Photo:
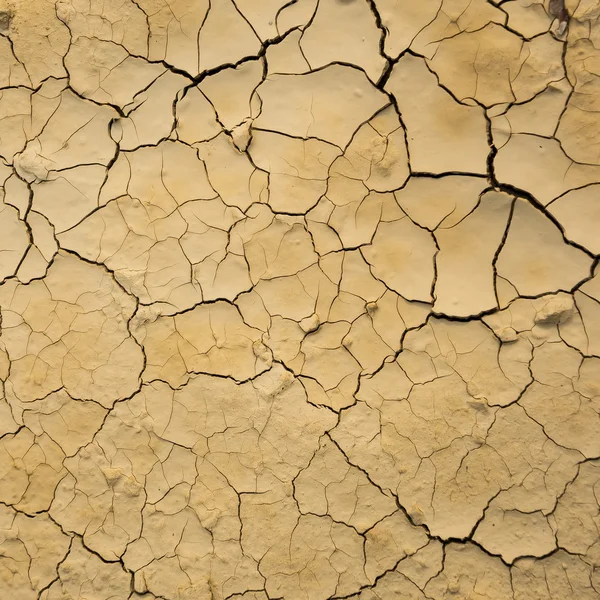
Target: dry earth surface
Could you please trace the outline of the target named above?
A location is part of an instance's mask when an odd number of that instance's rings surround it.
[[[600,590],[600,3],[592,0],[345,0],[0,0],[0,600],[598,600]]]

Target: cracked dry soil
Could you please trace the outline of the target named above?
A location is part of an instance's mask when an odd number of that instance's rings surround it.
[[[600,599],[600,3],[594,0],[74,0],[0,0],[0,600],[596,600]]]

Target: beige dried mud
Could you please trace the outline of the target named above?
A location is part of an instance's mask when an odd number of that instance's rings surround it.
[[[600,600],[600,9],[594,0],[0,0],[0,600]]]

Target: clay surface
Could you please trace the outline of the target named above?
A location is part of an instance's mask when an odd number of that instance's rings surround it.
[[[600,600],[600,6],[596,0],[0,0],[0,600]]]

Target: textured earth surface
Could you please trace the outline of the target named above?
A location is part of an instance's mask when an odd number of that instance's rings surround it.
[[[203,0],[0,0],[0,600],[598,600],[600,593],[600,4],[595,0]]]

